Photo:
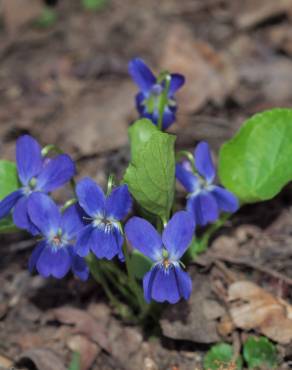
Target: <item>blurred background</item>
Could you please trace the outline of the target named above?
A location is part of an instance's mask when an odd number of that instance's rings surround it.
[[[177,148],[193,148],[196,142],[203,139],[209,141],[214,151],[237,131],[244,119],[256,112],[274,107],[292,107],[292,0],[21,0],[0,0],[0,158],[14,159],[15,140],[20,134],[28,133],[36,137],[43,145],[54,142],[77,161],[79,178],[87,174],[104,186],[108,173],[113,172],[120,177],[129,160],[127,129],[130,123],[138,117],[133,103],[137,89],[126,71],[129,59],[140,56],[157,72],[167,69],[171,72],[178,72],[186,75],[186,85],[178,94],[179,107],[177,121],[169,131],[177,134]],[[9,368],[20,355],[40,370],[64,370],[74,350],[83,351],[82,370],[120,369],[135,370],[194,370],[205,345],[219,340],[214,321],[210,324],[201,313],[202,301],[212,293],[205,277],[193,279],[199,283],[194,289],[198,294],[183,313],[182,323],[188,312],[193,315],[183,329],[170,326],[179,311],[170,312],[163,331],[168,338],[147,340],[139,329],[125,326],[114,317],[99,288],[92,282],[82,284],[71,277],[61,281],[45,281],[37,276],[31,277],[25,267],[34,243],[22,234],[1,239],[0,282],[0,367]],[[264,256],[273,264],[275,250],[281,243],[283,254],[281,269],[291,271],[288,254],[291,258],[291,215],[287,218],[283,208],[290,197],[286,193],[269,204],[269,211],[261,205],[240,214],[242,227],[236,230],[231,238],[217,243],[217,248],[224,247],[223,256],[229,254],[234,245],[241,245],[251,239],[250,251],[251,261],[255,245],[254,240],[263,241],[273,252]],[[262,221],[280,215],[280,221],[264,231],[253,223],[255,218]],[[208,312],[224,312],[216,302]],[[277,231],[280,239],[276,242],[268,238]],[[77,311],[67,309],[67,305],[73,305]],[[174,341],[183,336],[184,342]]]
[[[193,147],[196,140],[208,139],[214,149],[235,132],[247,115],[267,108],[291,105],[292,88],[292,1],[288,0],[231,0],[164,0],[160,1],[150,0],[1,0],[0,64],[0,157],[13,158],[15,137],[27,131],[44,143],[55,143],[71,154],[79,161],[81,174],[87,173],[104,182],[102,172],[106,167],[106,172],[122,170],[127,158],[127,127],[137,116],[134,107],[135,86],[128,76],[127,65],[131,58],[140,56],[157,72],[164,69],[186,75],[186,85],[178,95],[179,105],[178,121],[171,130],[179,134],[177,142],[178,147]]]

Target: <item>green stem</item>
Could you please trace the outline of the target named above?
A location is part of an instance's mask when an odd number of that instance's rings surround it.
[[[106,195],[109,195],[110,194],[115,183],[115,179],[113,174],[110,174],[109,179],[108,177],[107,190]]]
[[[129,310],[129,308],[122,303],[114,296],[106,279],[104,276],[103,270],[100,267],[97,260],[94,256],[90,254],[86,258],[87,263],[89,267],[91,273],[94,278],[102,287],[107,297],[111,303],[117,310],[118,312],[121,316],[126,318],[133,317],[133,315]]]
[[[170,86],[171,78],[170,74],[166,72],[167,73],[164,73],[162,80],[166,81],[165,82],[165,87],[162,94],[158,109],[159,116],[158,125],[159,130],[161,130],[162,132],[163,120],[164,110],[168,103],[168,94]]]
[[[225,223],[228,218],[230,218],[231,214],[229,214],[225,213],[213,224],[207,229],[201,238],[195,239],[193,241],[186,254],[185,261],[186,262],[194,261],[198,255],[206,251],[207,250],[210,239],[218,229],[222,227]]]
[[[65,202],[65,203],[61,209],[61,212],[63,212],[68,208],[74,204],[77,203],[77,199],[75,198],[73,198],[69,200]]]
[[[114,263],[108,263],[107,261],[103,261],[102,265],[102,269],[103,271],[111,282],[120,292],[124,298],[128,300],[131,304],[132,305],[136,306],[137,304],[135,297],[131,291],[129,290],[128,277],[123,273],[121,269],[117,268]]]
[[[45,157],[51,152],[55,152],[57,154],[62,154],[64,153],[60,148],[53,144],[48,144],[50,145],[46,145],[42,150],[41,153],[43,157]]]
[[[131,267],[131,262],[126,243],[124,243],[123,246],[123,251],[125,256],[126,268],[128,273],[129,281],[130,286],[133,292],[135,293],[138,305],[139,305],[141,312],[143,312],[147,309],[147,305],[144,299],[143,293],[141,289],[136,280],[135,275]]]

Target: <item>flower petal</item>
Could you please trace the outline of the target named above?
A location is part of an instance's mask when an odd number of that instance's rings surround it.
[[[65,154],[61,154],[52,159],[45,165],[40,173],[37,178],[37,189],[46,192],[50,192],[62,186],[66,183],[75,175],[76,171],[75,164],[69,156]]]
[[[142,91],[146,93],[149,92],[152,86],[156,82],[156,78],[153,74],[152,72],[142,59],[138,58],[134,58],[136,59],[131,60],[128,67],[129,74],[130,74],[132,78],[141,90]]]
[[[141,92],[139,92],[136,96],[135,98],[136,102],[136,108],[141,116],[144,116],[144,112],[147,116],[147,112],[145,104],[143,104],[143,103],[145,99],[145,95]],[[148,117],[145,117],[151,119],[150,116],[152,115],[148,115]]]
[[[87,214],[94,217],[98,214],[103,213],[105,205],[105,197],[101,187],[96,184],[93,180],[87,177],[80,181],[77,185],[76,190],[77,197],[80,204]]]
[[[214,186],[211,192],[212,194],[215,198],[217,202],[219,209],[225,212],[232,213],[237,211],[239,207],[239,203],[237,197],[233,194],[227,190],[219,186]]]
[[[168,94],[169,96],[173,96],[176,92],[179,89],[183,86],[185,82],[185,78],[183,75],[175,73],[176,74],[171,74],[171,78],[169,90]]]
[[[40,255],[45,247],[46,246],[46,242],[42,241],[41,242],[37,244],[32,253],[30,257],[28,267],[30,272],[32,273],[35,267]]]
[[[40,233],[40,231],[32,222],[28,214],[28,201],[30,196],[22,196],[17,202],[14,208],[13,213],[13,221],[16,226],[21,229],[24,229],[31,233],[32,235],[36,235]]]
[[[213,163],[209,146],[207,142],[206,142],[201,141],[197,146],[194,153],[195,159],[195,164],[197,169],[201,176],[202,176],[206,179],[208,183],[210,183],[214,180],[215,176],[215,168]]]
[[[88,279],[89,273],[89,269],[87,264],[86,263],[85,259],[75,254],[72,246],[67,246],[69,254],[70,252],[71,258],[71,268],[74,275],[78,277],[83,281],[85,281]]]
[[[32,137],[28,135],[24,135],[17,139],[16,146],[16,158],[18,173],[20,179],[23,185],[27,185],[32,177],[38,175],[42,168],[42,161],[41,148],[38,142]]]
[[[197,177],[191,172],[185,169],[183,165],[181,164],[176,164],[176,177],[179,181],[185,188],[189,193],[195,192],[199,187],[199,181]]]
[[[169,127],[170,127],[172,123],[176,120],[176,107],[172,107],[172,109],[168,108],[170,107],[165,107],[165,111],[164,109],[162,124],[163,130],[165,130]],[[155,117],[155,123],[158,124],[159,118],[158,120],[158,116],[156,119]]]
[[[84,220],[85,214],[81,207],[80,208],[79,204],[74,204],[65,210],[61,218],[61,228],[66,236],[68,240],[70,240],[76,237],[76,236],[85,226]]]
[[[121,233],[118,229],[114,228],[111,232],[106,232],[100,228],[95,228],[93,232],[91,241],[92,243],[90,247],[95,256],[100,259],[104,258],[110,260],[117,255],[119,255],[122,249],[123,237]]]
[[[140,252],[154,261],[159,261],[162,257],[162,241],[161,237],[153,226],[147,221],[141,218],[137,217],[132,217],[127,223],[125,227],[125,233],[128,240],[132,247],[138,249]]]
[[[67,274],[70,269],[71,265],[71,257],[66,247],[62,247],[57,249],[53,248],[48,244],[43,250],[39,257],[39,258],[36,264],[36,268],[40,275],[47,277],[52,276],[59,279],[63,278]]]
[[[3,199],[0,202],[0,219],[7,216],[20,198],[23,196],[22,190],[17,190],[8,195]]]
[[[193,213],[196,224],[203,226],[210,222],[213,222],[217,220],[219,216],[219,212],[217,203],[215,198],[209,192],[203,191],[198,194],[189,198],[187,202],[187,210]]]
[[[82,230],[81,230],[77,237],[77,240],[75,245],[74,248],[75,253],[79,255],[80,257],[84,257],[88,255],[90,251],[92,236],[94,229],[92,225],[91,224],[87,226]]]
[[[117,220],[122,220],[129,212],[132,206],[132,199],[128,189],[128,185],[122,185],[120,186],[115,188],[111,193],[106,199],[105,207],[106,209],[106,213],[107,217],[111,217]]]
[[[192,290],[192,281],[188,273],[182,270],[182,269],[179,265],[175,265],[177,266],[174,266],[174,270],[176,277],[178,287],[181,298],[182,297],[186,300],[188,300],[190,297]]]
[[[170,255],[170,259],[174,261],[179,260],[186,250],[190,244],[195,230],[195,222],[193,217],[191,213],[184,211],[180,211],[175,213],[168,223],[162,235],[162,240],[164,245],[168,251]]]
[[[35,192],[29,196],[27,207],[29,217],[33,224],[41,231],[43,235],[48,236],[56,235],[60,226],[61,218],[60,212],[54,201],[47,195],[39,192]]]
[[[152,299],[158,302],[162,302],[166,301],[172,304],[177,303],[180,299],[180,298],[185,296],[188,297],[187,290],[188,292],[189,285],[186,281],[185,276],[181,277],[181,274],[179,281],[177,271],[174,265],[171,266],[165,270],[161,265],[157,265],[149,271],[144,277],[143,282],[144,296],[146,301],[148,302]],[[186,285],[180,286],[181,283]]]

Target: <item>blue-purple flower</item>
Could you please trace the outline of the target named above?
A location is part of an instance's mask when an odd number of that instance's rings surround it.
[[[48,193],[60,187],[70,180],[75,175],[75,167],[74,163],[68,155],[64,154],[58,155],[51,159],[45,159],[41,153],[41,147],[35,139],[28,135],[24,135],[17,140],[16,147],[16,160],[19,179],[22,186],[17,190],[5,197],[0,203],[0,219],[8,215],[13,208],[13,220],[15,225],[20,228],[26,229],[32,233],[36,232],[35,228],[29,219],[27,211],[28,201],[32,193],[39,192]]]
[[[153,261],[153,265],[151,269],[144,277],[143,282],[144,294],[145,300],[149,303],[152,299],[158,302],[167,301],[172,304],[178,302],[181,298],[188,299],[191,293],[192,285],[190,277],[181,267],[180,259],[187,249],[191,242],[195,228],[195,223],[193,218],[187,211],[180,211],[175,214],[168,223],[161,236],[149,222],[139,217],[134,217],[129,220],[125,227],[126,236],[131,245]]]
[[[163,94],[163,91],[165,87],[165,82],[156,78],[152,72],[142,59],[136,58],[129,63],[129,72],[132,78],[138,86],[140,90],[136,97],[136,107],[141,117],[149,118],[157,126],[159,119],[159,108]],[[170,84],[167,96],[167,103],[164,109],[162,125],[163,129],[167,129],[175,120],[176,116],[177,107],[174,95],[175,95],[176,91],[182,87],[185,81],[184,77],[179,74],[170,74]]]
[[[189,193],[187,197],[187,210],[193,213],[196,223],[203,226],[210,222],[214,222],[218,219],[220,212],[234,213],[238,209],[239,205],[238,200],[234,194],[220,186],[214,185],[214,180],[216,174],[210,151],[209,146],[206,142],[200,142],[195,149],[194,156],[196,171],[196,173],[182,164],[176,164],[176,177]]]
[[[75,249],[77,254],[82,257],[87,256],[91,250],[99,260],[103,258],[110,260],[116,255],[121,259],[123,259],[122,245],[124,240],[120,221],[128,214],[132,205],[132,200],[127,185],[122,185],[114,188],[110,194],[106,196],[101,188],[91,178],[85,178],[77,184],[76,192],[79,203],[88,216],[86,217],[87,225],[79,234],[77,240]]]
[[[36,246],[29,260],[29,268],[31,272],[36,268],[39,274],[45,277],[52,276],[59,279],[63,278],[70,270],[82,280],[88,279],[89,270],[84,259],[74,253],[73,244],[77,234],[84,226],[82,218],[83,213],[79,206],[75,204],[66,209],[62,214],[52,199],[48,196],[39,192],[35,192],[29,197],[28,204],[28,213],[31,220],[37,229],[39,234],[43,237],[41,241]]]

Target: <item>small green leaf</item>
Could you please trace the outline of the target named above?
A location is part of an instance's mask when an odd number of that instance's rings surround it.
[[[8,233],[15,232],[19,231],[17,227],[14,224],[11,216],[9,216],[5,218],[0,220],[0,233]]]
[[[10,161],[4,160],[0,160],[0,200],[4,198],[5,196],[18,189],[19,187],[19,183],[17,171],[15,163]]]
[[[274,109],[261,113],[257,114],[246,121],[234,138],[222,146],[219,157],[219,176],[221,181],[224,186],[238,196],[242,203],[251,203],[271,199],[292,179],[292,167],[291,163],[292,153],[292,109]]]
[[[243,354],[244,358],[248,365],[250,369],[263,366],[267,367],[271,369],[277,367],[278,362],[277,355],[277,351],[275,345],[269,341],[266,337],[258,337],[250,336],[244,344],[243,350]]]
[[[36,19],[34,23],[36,27],[43,28],[49,28],[51,27],[57,22],[58,16],[57,12],[53,9],[49,7],[45,7],[42,12],[40,16]]]
[[[94,11],[102,10],[107,4],[108,2],[108,0],[82,0],[82,4],[84,9]]]
[[[139,204],[150,213],[160,216],[163,219],[168,219],[173,202],[175,179],[175,161],[174,148],[175,136],[160,132],[149,120],[142,119],[136,122],[130,127],[129,132],[131,147],[131,163],[128,168],[124,177],[124,181],[128,184],[130,191]]]
[[[142,279],[144,276],[150,269],[152,265],[152,261],[137,250],[133,250],[133,251],[130,258],[131,269],[133,273],[137,279]]]
[[[72,358],[71,362],[69,366],[69,369],[67,370],[80,370],[80,354],[78,352],[74,352]]]
[[[0,200],[6,196],[19,188],[19,183],[17,171],[15,163],[5,160],[0,160]],[[0,233],[14,232],[18,230],[15,226],[10,215],[0,221]]]
[[[217,370],[222,369],[223,366],[226,366],[231,364],[233,360],[233,349],[231,345],[224,343],[220,343],[215,345],[207,352],[207,353],[204,358],[204,369],[207,370]],[[236,368],[237,370],[241,370],[242,368],[242,359],[243,358],[239,357],[236,361]]]

